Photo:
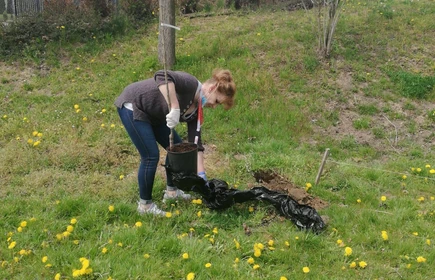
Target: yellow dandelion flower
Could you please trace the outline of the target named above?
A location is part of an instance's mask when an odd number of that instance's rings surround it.
[[[28,139],[27,142],[29,145],[32,145],[34,141],[32,140],[34,139]]]
[[[118,242],[120,243],[117,243],[118,248],[119,247],[123,247],[123,243],[122,242]]]
[[[74,107],[74,109],[79,109],[79,105],[77,104],[75,104]]]
[[[257,264],[256,263],[253,267],[254,270],[258,270],[260,267],[261,266]]]
[[[236,262],[236,264],[240,262],[240,259],[236,257],[234,261],[235,264]]]
[[[24,228],[25,227],[27,226],[27,221],[22,221],[21,223],[20,221],[20,226]]]
[[[361,199],[357,199],[357,203],[361,203]]]
[[[122,174],[119,176],[120,181],[121,180],[123,180],[125,176]]]
[[[240,244],[235,238],[234,241],[236,249],[240,249]]]
[[[418,232],[414,232],[412,233],[414,236],[418,236],[419,235]]]
[[[339,239],[336,241],[337,245],[341,246],[343,244],[343,240]]]
[[[76,218],[72,218],[70,222],[70,224],[74,225],[75,224],[77,223],[77,219]]]
[[[305,190],[308,191],[310,191],[308,190],[312,188],[312,184],[308,182],[308,183],[305,184]]]
[[[285,241],[285,246],[289,247],[290,245],[289,241]]]
[[[41,263],[46,263],[48,259],[48,257],[47,256],[43,256],[41,260],[43,262]]]
[[[13,249],[16,245],[16,241],[14,241],[10,243],[8,247],[8,249]]]
[[[213,228],[212,232],[215,234],[218,234],[218,228],[214,227],[216,228]]]
[[[26,255],[26,250],[22,249],[19,251],[20,256],[21,255]]]
[[[281,276],[279,280],[288,280],[288,278],[284,276]]]
[[[187,253],[183,253],[182,256],[183,259],[189,259],[189,254]]]
[[[186,279],[187,280],[193,280],[195,277],[195,273],[191,272],[187,274]]]
[[[254,246],[261,250],[263,250],[264,249],[264,245],[261,243],[256,243]]]
[[[101,251],[104,255],[105,254],[108,252],[108,249],[105,247],[103,247]]]
[[[411,264],[407,264],[406,267],[408,269],[412,268],[411,267]]]
[[[435,169],[430,169],[429,173],[431,174],[435,174]]]
[[[344,255],[347,256],[348,256],[352,255],[352,251],[353,252],[351,247],[346,247],[344,251]]]
[[[427,164],[426,163],[425,168],[431,168],[431,165]]]
[[[407,179],[407,175],[402,175],[402,179],[405,180]]]
[[[107,111],[104,107],[101,111],[101,113],[105,113]]]
[[[417,201],[422,202],[424,202],[425,198],[422,196],[423,197],[419,197],[417,200]]]
[[[198,205],[202,204],[202,200],[200,199],[193,199],[192,202],[194,204],[198,204]]]
[[[54,278],[54,280],[60,280],[61,278],[61,274],[59,273],[57,273]]]
[[[430,246],[431,244],[431,240],[430,239],[426,239],[426,244]]]
[[[115,124],[111,124],[110,127],[113,128],[115,127]]]
[[[258,258],[259,257],[261,256],[261,250],[259,249],[254,249],[254,256]]]
[[[200,211],[197,212],[197,216],[199,219],[202,215],[202,212]]]
[[[247,263],[250,264],[254,264],[255,261],[254,258],[250,257],[249,259],[248,257]]]
[[[367,265],[368,264],[364,261],[360,261],[358,264],[360,268],[365,268]]]
[[[135,223],[135,227],[141,227],[142,225],[143,224],[139,221]]]
[[[274,241],[273,240],[269,240],[268,243],[269,246],[273,246],[274,245]]]
[[[417,168],[416,170],[419,174],[422,170],[421,168]]]
[[[381,201],[384,202],[388,199],[387,198],[386,196],[381,196]]]
[[[116,208],[112,205],[108,205],[110,206],[108,208],[109,212],[113,212],[115,209]]]
[[[349,267],[352,268],[356,268],[357,265],[355,261],[354,261],[350,263]]]
[[[172,217],[172,213],[170,212],[166,212],[166,215],[165,213],[166,218],[171,218]]]
[[[147,253],[142,256],[146,259],[149,259],[150,257],[151,256]]]
[[[74,231],[74,227],[72,225],[68,225],[66,231],[70,233],[72,233]]]
[[[305,273],[306,274],[310,272],[310,271],[309,267],[306,266],[302,268],[304,274]]]
[[[381,235],[384,241],[387,241],[388,239],[388,235],[386,231],[381,231]]]
[[[17,228],[17,232],[22,232],[23,230],[23,228],[21,226]]]
[[[87,117],[83,117],[82,120],[83,121],[85,122],[89,120],[88,119]]]
[[[207,268],[209,268],[213,265],[210,263],[206,263],[205,266]]]
[[[417,257],[417,262],[420,263],[426,262],[426,258],[425,258],[421,256]]]
[[[249,206],[248,211],[251,213],[255,211],[253,210],[255,210],[253,206]]]
[[[73,244],[78,245],[79,245],[80,241],[78,240],[73,240]]]

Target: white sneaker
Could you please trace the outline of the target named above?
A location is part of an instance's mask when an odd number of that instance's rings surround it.
[[[180,198],[186,200],[190,200],[192,195],[184,193],[182,190],[178,189],[177,189],[175,193],[175,195],[169,194],[171,192],[167,190],[166,189],[163,198],[163,202],[166,202],[166,200],[175,200]]]
[[[141,204],[139,201],[137,210],[140,215],[147,214],[152,214],[156,216],[166,216],[166,212],[158,208],[156,204],[154,203],[153,202],[149,208],[147,208],[143,205],[145,204]]]

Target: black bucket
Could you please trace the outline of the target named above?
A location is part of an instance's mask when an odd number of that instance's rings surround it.
[[[172,149],[168,148],[167,150],[168,154],[168,166],[170,170],[174,173],[197,174],[197,158],[198,148],[197,144],[191,143],[179,143],[173,145]]]

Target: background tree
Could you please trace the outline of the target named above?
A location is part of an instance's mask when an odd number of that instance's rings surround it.
[[[170,69],[175,63],[176,58],[175,53],[175,31],[173,28],[169,28],[160,26],[159,29],[158,52],[158,57],[159,61],[162,65],[166,65],[166,69]],[[159,0],[159,15],[160,23],[165,23],[175,25],[175,5],[174,0]]]
[[[335,31],[339,16],[340,12],[340,8],[342,5],[342,1],[338,0],[315,0],[315,3],[318,8],[318,26],[319,48],[319,52],[323,57],[328,58],[330,55],[332,44],[333,36]]]

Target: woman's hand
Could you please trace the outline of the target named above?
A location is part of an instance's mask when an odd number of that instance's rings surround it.
[[[179,123],[180,115],[180,109],[172,108],[169,113],[169,114],[166,115],[166,120],[167,126],[171,129],[175,128],[175,126]]]

